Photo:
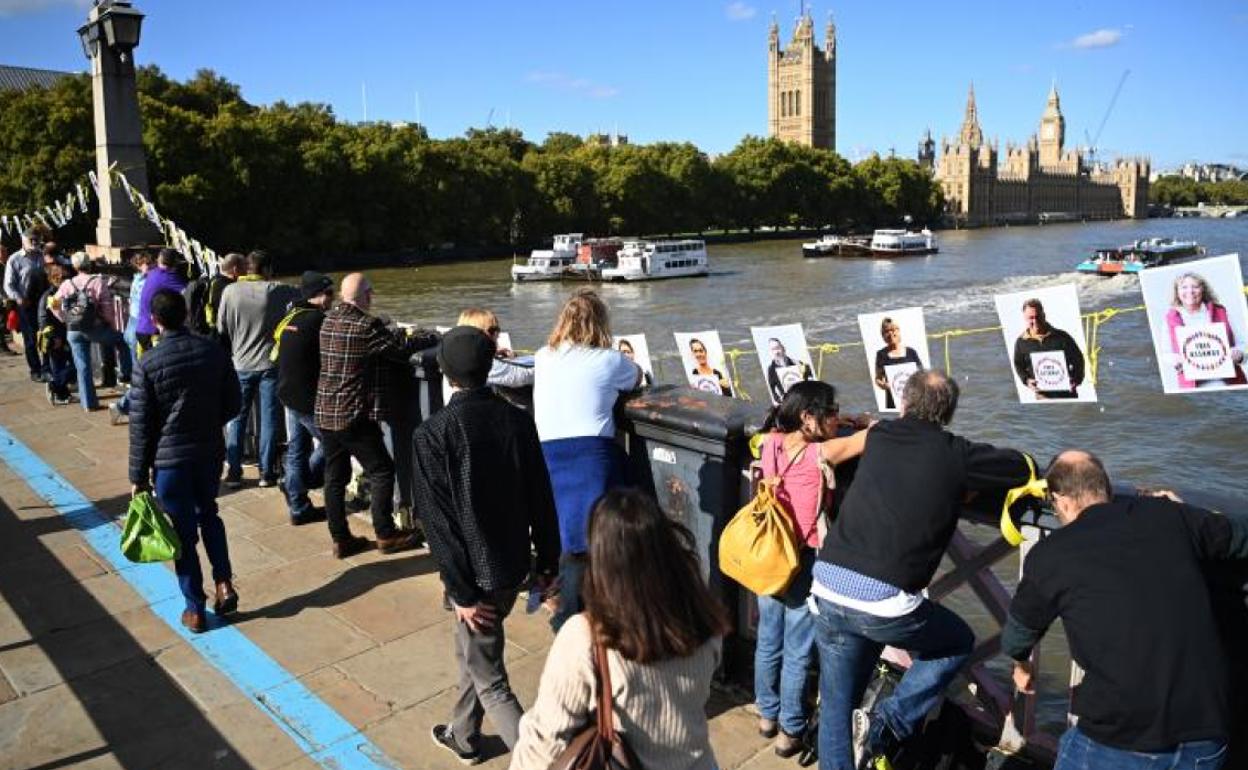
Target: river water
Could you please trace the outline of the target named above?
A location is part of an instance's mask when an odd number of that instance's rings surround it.
[[[858,342],[857,314],[910,306],[923,306],[928,332],[997,326],[993,295],[1070,282],[1076,283],[1083,312],[1142,304],[1138,278],[1079,276],[1071,268],[1092,249],[1159,235],[1198,240],[1213,255],[1235,252],[1248,256],[1248,220],[1165,219],[939,232],[940,253],[927,257],[887,260],[802,258],[798,241],[786,240],[710,246],[711,277],[625,285],[603,284],[600,290],[611,309],[615,334],[646,333],[659,382],[683,382],[672,332],[719,329],[725,347],[750,348],[749,326],[802,322],[810,344]],[[1144,312],[1117,315],[1100,329],[1101,356],[1097,404],[1019,405],[1007,349],[1000,331],[953,339],[950,348],[950,366],[964,393],[954,430],[980,440],[1017,446],[1044,460],[1066,447],[1087,447],[1102,456],[1115,480],[1215,491],[1231,497],[1248,498],[1248,461],[1242,427],[1248,423],[1248,391],[1164,395]],[[374,271],[377,311],[429,326],[451,324],[464,306],[482,306],[497,312],[517,349],[540,346],[572,284],[511,284],[508,259]],[[825,358],[821,376],[839,387],[844,410],[874,410],[870,372],[862,348],[853,346]],[[753,354],[737,361],[743,386],[754,398],[766,398],[762,372]],[[943,342],[931,341],[932,365],[944,364]]]
[[[706,278],[601,286],[617,334],[646,333],[659,382],[684,382],[672,333],[718,329],[726,348],[751,348],[749,326],[802,322],[810,344],[859,342],[857,314],[911,306],[923,306],[928,332],[998,326],[993,295],[1074,282],[1084,312],[1142,304],[1138,278],[1079,276],[1072,269],[1092,249],[1159,235],[1199,241],[1213,255],[1235,252],[1248,256],[1248,220],[1167,219],[939,232],[940,253],[927,257],[887,260],[802,258],[799,241],[786,240],[710,246],[712,274]],[[1248,391],[1164,395],[1144,312],[1118,315],[1101,327],[1098,404],[1018,404],[1008,350],[1000,330],[952,340],[949,362],[964,395],[952,429],[974,439],[1023,448],[1042,462],[1066,447],[1088,448],[1103,457],[1114,480],[1216,493],[1220,497],[1248,499],[1248,461],[1242,427],[1248,423]],[[452,324],[462,307],[476,306],[494,309],[519,350],[540,347],[573,283],[512,285],[508,260],[488,261],[372,271],[377,312],[428,326]],[[1063,728],[1067,702],[1068,652],[1060,627],[1053,630],[1043,648],[1039,723],[1055,734]],[[871,376],[862,347],[851,347],[824,358],[822,378],[838,385],[843,410],[874,410]],[[999,627],[965,588],[948,600],[984,638]],[[744,391],[765,400],[764,376],[752,352],[737,361]],[[1008,558],[993,569],[1011,588],[1017,579],[1017,558]],[[999,656],[988,664],[1005,684],[1008,663]],[[933,365],[944,365],[943,342],[930,342]],[[971,528],[976,541],[993,534]]]

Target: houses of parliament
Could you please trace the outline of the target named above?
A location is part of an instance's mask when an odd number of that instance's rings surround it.
[[[996,141],[986,142],[980,124],[973,86],[969,94],[962,126],[955,140],[942,138],[939,155],[929,132],[919,147],[918,162],[932,172],[943,188],[948,222],[956,227],[1065,220],[1140,218],[1147,216],[1150,162],[1145,158],[1123,158],[1105,167],[1092,163],[1079,149],[1065,149],[1065,122],[1056,85],[1050,91],[1037,132],[1021,145],[1007,144],[1003,155]],[[822,49],[816,44],[813,18],[803,11],[787,45],[781,45],[779,28],[773,19],[768,35],[768,123],[770,136],[819,148],[836,150],[836,28],[829,17]]]

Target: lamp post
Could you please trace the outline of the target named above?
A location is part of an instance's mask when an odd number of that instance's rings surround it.
[[[100,216],[97,225],[94,252],[119,261],[121,248],[148,243],[159,237],[155,228],[136,211],[123,189],[107,184],[110,167],[124,172],[131,185],[149,196],[145,153],[143,147],[133,52],[139,43],[144,15],[124,0],[97,0],[90,11],[87,23],[78,31],[86,56],[91,60],[97,164],[96,172],[100,182]]]

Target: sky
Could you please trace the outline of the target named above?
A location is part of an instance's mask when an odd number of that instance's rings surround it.
[[[511,126],[538,142],[550,131],[623,133],[634,142],[690,141],[709,153],[727,152],[746,134],[766,135],[766,34],[774,13],[786,42],[801,8],[798,1],[754,0],[479,0],[470,4],[416,0],[213,0],[140,0],[135,4],[148,15],[136,59],[181,80],[206,67],[240,85],[245,98],[254,103],[313,101],[328,104],[346,120],[421,121],[435,138],[461,135],[468,127]],[[1086,0],[1082,2],[854,0],[835,4],[808,3],[820,40],[830,11],[838,28],[837,151],[854,161],[875,152],[913,157],[925,128],[938,138],[957,133],[970,83],[974,83],[984,136],[1021,142],[1035,132],[1051,83],[1057,83],[1067,124],[1067,146],[1096,142],[1102,157],[1148,155],[1157,169],[1192,161],[1248,164],[1248,3],[1244,0]],[[84,0],[0,0],[0,64],[83,71],[86,65],[76,34],[90,4]],[[1123,85],[1113,110],[1108,110],[1119,82]]]

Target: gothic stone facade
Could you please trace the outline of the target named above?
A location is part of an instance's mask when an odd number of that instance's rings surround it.
[[[815,43],[813,19],[805,13],[798,21],[792,39],[785,48],[780,45],[779,27],[773,19],[769,34],[768,75],[768,105],[769,135],[783,140],[831,150],[835,149],[836,123],[836,44],[835,27],[830,18],[825,33],[825,44],[822,51]]]
[[[1050,92],[1038,133],[1021,146],[1007,145],[1005,156],[1000,156],[996,142],[985,142],[979,123],[973,88],[969,94],[963,124],[955,142],[943,137],[935,176],[943,188],[949,219],[956,225],[974,226],[1041,221],[1046,213],[1082,219],[1144,218],[1147,214],[1150,162],[1145,158],[1118,159],[1110,168],[1089,167],[1080,151],[1064,149],[1065,123],[1055,86]],[[920,162],[932,165],[934,150],[929,140],[920,145]]]

